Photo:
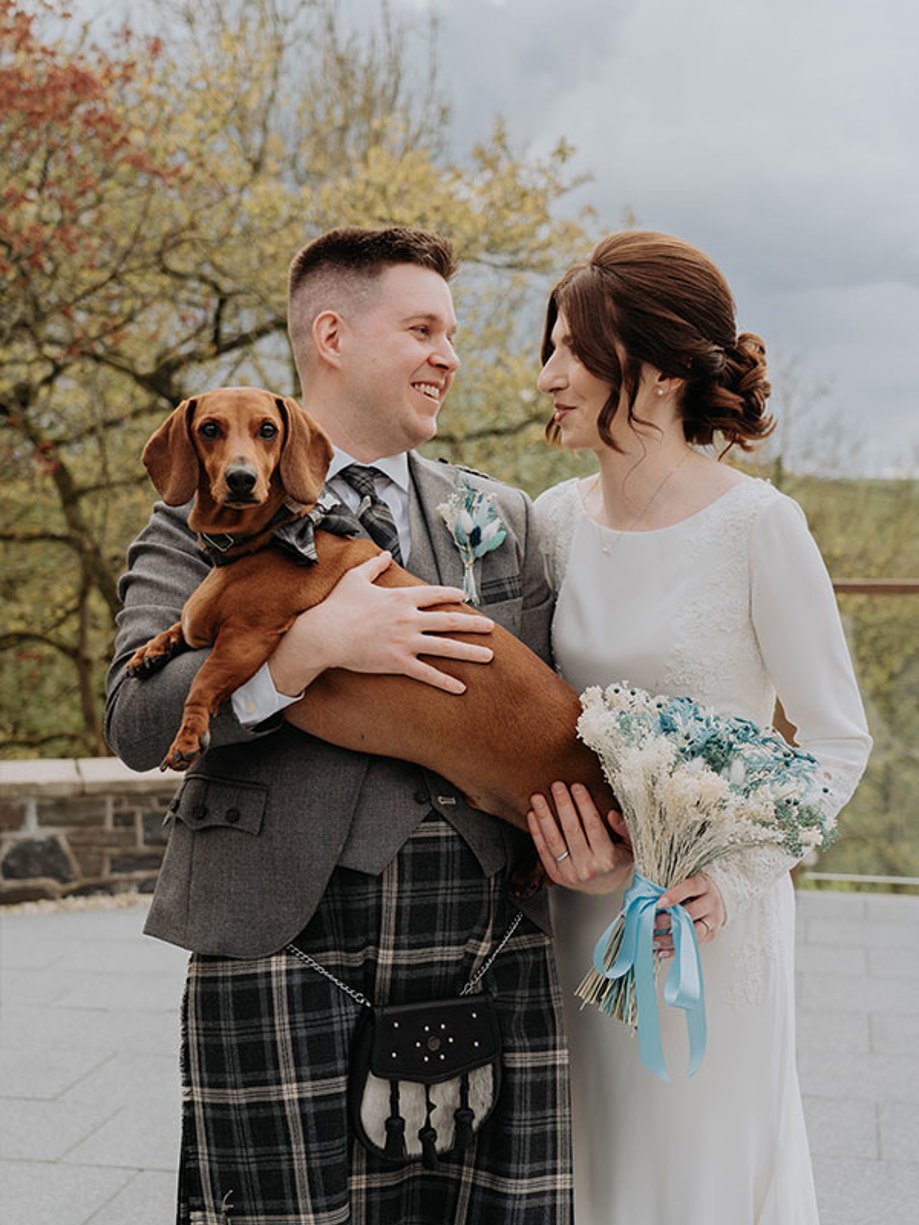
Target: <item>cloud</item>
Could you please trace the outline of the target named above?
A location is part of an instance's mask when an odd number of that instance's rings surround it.
[[[763,332],[775,352],[800,355],[815,380],[832,383],[840,418],[874,423],[870,444],[858,447],[853,461],[878,470],[919,449],[919,418],[913,386],[911,334],[919,317],[919,161],[919,76],[912,61],[919,41],[919,9],[900,0],[757,0],[624,0],[610,4],[595,0],[465,0],[461,5],[440,0],[442,76],[455,102],[457,144],[484,135],[495,111],[507,116],[511,133],[526,152],[544,153],[562,134],[578,148],[575,168],[593,176],[575,199],[592,203],[613,230],[630,207],[642,225],[679,234],[707,250],[721,265],[735,289],[744,325]]]

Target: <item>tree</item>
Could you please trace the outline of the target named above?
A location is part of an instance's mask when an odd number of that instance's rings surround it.
[[[50,2],[31,14],[16,0],[0,0],[0,199],[0,261],[5,291],[0,316],[0,410],[7,428],[0,458],[6,497],[0,523],[4,560],[0,695],[6,753],[103,753],[100,725],[102,678],[110,650],[125,545],[144,522],[152,497],[137,458],[147,435],[181,398],[225,382],[251,382],[296,395],[285,324],[285,268],[299,245],[332,225],[405,223],[429,226],[450,235],[467,270],[456,286],[468,364],[445,420],[446,446],[453,455],[477,460],[484,440],[524,436],[542,414],[525,396],[535,377],[535,336],[518,321],[544,292],[545,279],[590,245],[579,224],[555,220],[553,208],[572,184],[564,142],[542,162],[517,159],[501,126],[459,162],[445,153],[446,109],[437,92],[433,29],[420,50],[382,4],[376,30],[366,36],[347,30],[332,0],[285,6],[284,0],[231,5],[202,2],[177,10],[162,39],[143,40],[124,30],[102,47]],[[416,62],[431,65],[417,84]]]

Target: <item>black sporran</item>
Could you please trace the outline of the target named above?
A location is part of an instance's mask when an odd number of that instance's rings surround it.
[[[428,1169],[436,1168],[438,1155],[469,1148],[474,1136],[492,1113],[500,1087],[501,1043],[498,1021],[487,997],[480,995],[407,1005],[376,1007],[363,1011],[354,1039],[349,1082],[349,1106],[355,1135],[374,1156],[398,1163],[420,1158]]]

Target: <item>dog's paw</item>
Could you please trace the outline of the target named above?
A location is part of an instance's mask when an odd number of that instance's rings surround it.
[[[141,650],[127,664],[125,670],[128,675],[141,680],[146,679],[164,666],[171,656],[165,653],[157,655],[145,653]]]
[[[526,858],[513,872],[510,879],[510,885],[512,894],[515,898],[524,900],[532,896],[544,887],[551,883],[539,858],[535,854]]]
[[[184,772],[206,751],[210,743],[210,732],[206,731],[199,736],[192,732],[183,731],[177,736],[159,767],[161,771],[171,770],[179,772]]]
[[[125,669],[128,674],[139,679],[145,679],[160,669],[176,656],[188,648],[179,626],[175,626],[155,637],[139,648],[128,662]]]

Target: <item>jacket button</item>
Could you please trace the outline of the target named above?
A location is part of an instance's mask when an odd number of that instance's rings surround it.
[[[425,790],[419,790],[414,793],[414,799],[419,805],[427,803],[430,801],[430,796]]]
[[[240,810],[236,807],[232,807],[227,810],[225,815],[226,819],[229,823],[237,823],[240,819],[241,815]]]
[[[207,807],[203,804],[198,804],[192,809],[191,814],[194,821],[202,821],[207,815]]]

